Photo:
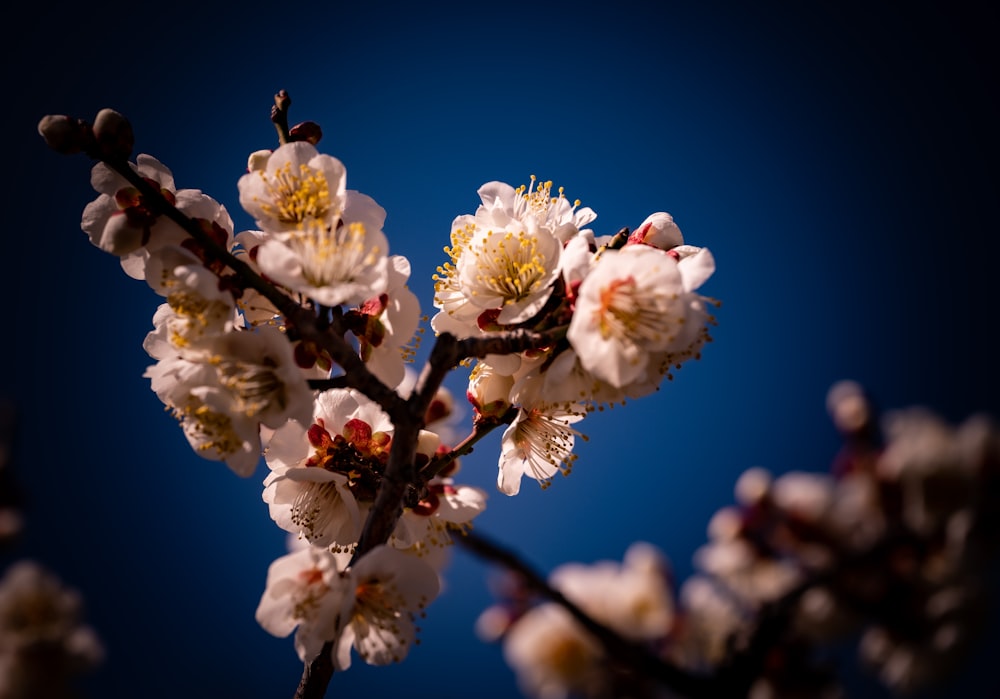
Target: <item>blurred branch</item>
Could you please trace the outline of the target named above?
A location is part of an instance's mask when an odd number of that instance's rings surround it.
[[[513,552],[483,536],[470,531],[463,536],[456,537],[454,541],[481,558],[503,566],[517,574],[528,588],[542,597],[563,606],[582,627],[599,640],[610,656],[623,665],[634,669],[645,676],[656,679],[674,691],[686,697],[719,697],[717,682],[714,678],[690,673],[658,657],[644,646],[625,639],[613,630],[593,619],[561,592],[553,587],[539,574]]]

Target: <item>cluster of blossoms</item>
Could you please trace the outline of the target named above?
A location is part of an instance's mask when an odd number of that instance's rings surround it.
[[[370,197],[347,188],[344,164],[317,150],[318,129],[303,128],[303,137],[251,155],[238,185],[240,202],[258,228],[237,233],[225,207],[198,190],[177,189],[170,169],[147,154],[126,165],[169,205],[195,222],[216,248],[201,243],[157,206],[149,193],[104,160],[93,167],[92,184],[100,196],[85,208],[82,226],[96,246],[119,257],[125,271],[164,297],[143,346],[156,363],[145,372],[155,393],[177,417],[191,446],[204,458],[223,461],[240,476],[253,475],[262,454],[268,467],[263,494],[273,520],[300,543],[272,566],[257,617],[270,632],[283,636],[296,629],[296,650],[308,663],[330,642],[336,667],[347,667],[351,646],[369,663],[401,659],[413,637],[411,616],[434,598],[445,557],[438,553],[486,507],[483,491],[456,483],[457,451],[432,426],[451,400],[440,387],[415,438],[412,468],[418,475],[403,494],[400,513],[383,543],[354,561],[386,472],[397,428],[384,406],[350,384],[333,385],[343,370],[325,346],[300,333],[293,314],[306,309],[319,325],[353,334],[352,351],[371,375],[401,396],[412,389],[407,368],[419,327],[419,303],[407,286],[411,268],[405,257],[388,255],[384,210]],[[449,262],[436,275],[434,332],[464,339],[528,330],[546,339],[523,352],[503,348],[481,356],[472,371],[467,395],[474,412],[474,430],[510,423],[502,437],[497,483],[502,493],[517,494],[523,474],[544,484],[572,462],[577,422],[596,406],[646,395],[708,340],[709,300],[696,291],[715,269],[710,251],[686,245],[670,214],[652,214],[632,233],[598,237],[587,227],[596,214],[532,178],[529,187],[490,182],[479,189],[481,207],[453,221]],[[281,294],[279,298],[245,279],[234,260]]]
[[[692,696],[748,695],[756,699],[844,696],[835,673],[824,660],[823,649],[856,638],[861,659],[890,690],[902,693],[923,689],[946,676],[966,655],[994,601],[992,566],[1000,530],[1000,428],[984,416],[974,416],[955,428],[922,407],[878,416],[859,385],[843,381],[832,388],[827,399],[831,415],[845,442],[829,473],[791,471],[775,477],[760,467],[745,471],[735,486],[737,504],[720,509],[708,524],[708,542],[694,553],[695,573],[674,592],[665,561],[646,544],[627,551],[623,564],[567,565],[554,571],[548,583],[594,619],[679,669],[710,680]],[[482,614],[478,629],[484,638],[503,641],[504,654],[528,695],[542,699],[673,696],[605,655],[606,648],[561,606],[548,601],[540,604],[516,581],[501,594],[507,599]],[[752,657],[760,671],[744,677],[723,672]]]
[[[72,681],[80,674],[93,668],[103,659],[104,650],[92,628],[83,623],[81,598],[77,592],[64,586],[54,575],[32,560],[22,559],[10,566],[0,581],[0,699],[34,699],[38,697],[53,699],[68,699],[74,695]]]
[[[381,663],[402,658],[413,634],[404,621],[406,611],[424,606],[437,593],[439,572],[447,559],[439,551],[485,507],[485,492],[452,481],[459,464],[454,458],[408,490],[404,510],[384,547],[349,565],[385,472],[394,437],[394,423],[378,404],[356,389],[338,386],[315,391],[308,381],[333,379],[338,368],[322,348],[298,338],[293,320],[172,220],[161,215],[136,187],[103,161],[93,167],[92,183],[100,196],[85,208],[82,226],[96,246],[120,257],[122,268],[164,297],[143,346],[156,363],[146,371],[153,390],[177,417],[191,446],[204,458],[222,461],[241,477],[253,475],[263,455],[269,470],[262,492],[274,521],[306,546],[273,564],[257,618],[267,630],[283,636],[298,626],[296,647],[304,661],[315,658],[324,642],[336,640],[337,666],[347,667],[351,642],[368,662]],[[386,213],[368,196],[346,189],[345,166],[307,141],[292,141],[272,151],[254,152],[239,183],[240,202],[260,228],[233,234],[233,221],[223,206],[198,190],[176,189],[171,171],[151,156],[141,155],[129,166],[179,211],[192,219],[223,249],[279,289],[292,304],[331,322],[334,314],[354,336],[357,356],[378,380],[402,393],[414,384],[405,366],[417,330],[420,305],[406,286],[410,265],[404,257],[390,257],[382,227]],[[414,467],[421,469],[451,448],[432,427],[449,412],[450,396],[441,387],[417,439]]]
[[[680,230],[669,213],[652,213],[633,233],[598,237],[587,226],[597,217],[593,210],[568,201],[561,187],[553,197],[552,181],[538,182],[533,176],[529,185],[516,188],[501,182],[489,182],[479,189],[481,204],[474,214],[457,216],[452,225],[449,261],[437,269],[434,303],[439,310],[432,320],[434,330],[466,338],[519,329],[548,333],[552,341],[523,353],[487,354],[473,368],[467,393],[479,421],[515,415],[503,436],[497,487],[509,496],[518,493],[523,475],[547,485],[558,472],[566,472],[572,463],[577,423],[593,408],[643,396],[657,389],[663,378],[689,358],[696,357],[709,337],[707,326],[714,322],[707,308],[716,302],[696,292],[714,271],[714,260],[708,249],[685,245]]]
[[[171,170],[149,155],[132,156],[132,130],[122,115],[103,109],[92,124],[60,116],[44,117],[38,130],[59,152],[85,152],[98,160],[90,179],[99,196],[84,209],[82,226],[95,246],[118,257],[124,270],[163,297],[143,346],[155,362],[146,372],[154,392],[173,413],[195,451],[247,478],[266,462],[262,496],[275,523],[288,533],[289,551],[271,564],[255,618],[270,634],[289,636],[307,667],[300,690],[315,696],[323,663],[339,671],[350,666],[354,652],[370,665],[400,661],[416,638],[418,617],[439,593],[449,545],[467,531],[487,502],[484,491],[455,482],[460,460],[486,432],[503,425],[496,487],[515,496],[525,475],[545,486],[573,463],[578,423],[593,410],[650,394],[708,342],[714,301],[698,292],[716,268],[709,249],[687,245],[669,213],[652,213],[635,230],[599,237],[588,227],[597,216],[545,180],[516,187],[493,181],[479,188],[480,206],[452,222],[448,259],[435,276],[435,346],[419,381],[407,368],[421,330],[419,302],[407,287],[411,264],[388,250],[384,211],[372,198],[347,188],[345,166],[316,148],[321,132],[311,121],[287,128],[288,95],[281,92],[272,114],[281,146],[252,153],[238,185],[240,203],[257,227],[237,233],[227,209],[199,190],[176,188]],[[514,586],[512,601],[488,610],[478,625],[483,636],[500,641],[527,694],[545,699],[574,697],[837,696],[835,677],[817,662],[821,644],[860,633],[860,652],[892,689],[910,689],[935,679],[965,648],[988,593],[983,572],[997,541],[1000,477],[1000,431],[986,419],[973,418],[955,430],[922,410],[889,415],[882,425],[859,387],[844,382],[830,391],[830,413],[847,442],[831,474],[746,472],[736,486],[737,505],[721,509],[709,524],[709,541],[694,556],[698,572],[675,591],[665,556],[647,543],[631,546],[622,562],[562,566],[546,581]],[[22,566],[0,585],[0,677],[19,681],[10,659],[39,643],[69,659],[93,660],[99,649],[76,623],[76,602],[36,569]],[[441,380],[456,364],[474,361],[466,393],[474,415],[471,435],[457,442],[442,420],[456,413]]]

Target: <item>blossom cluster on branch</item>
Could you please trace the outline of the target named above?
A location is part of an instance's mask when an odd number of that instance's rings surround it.
[[[145,375],[197,454],[248,478],[265,462],[262,496],[275,523],[289,534],[289,552],[271,564],[255,618],[271,634],[290,637],[305,666],[296,697],[322,697],[333,673],[351,667],[353,654],[375,666],[401,661],[416,639],[418,620],[440,591],[453,542],[510,567],[527,586],[480,620],[488,638],[503,639],[505,654],[528,694],[539,697],[790,696],[788,690],[824,688],[830,676],[809,666],[811,648],[856,618],[866,624],[864,652],[893,687],[910,686],[935,667],[921,658],[961,646],[962,631],[949,621],[973,608],[981,591],[962,583],[978,558],[979,533],[996,529],[987,513],[996,496],[997,431],[980,421],[954,435],[927,415],[898,418],[880,443],[874,413],[858,391],[841,386],[830,396],[834,417],[851,445],[833,475],[747,473],[737,485],[738,505],[721,510],[709,526],[710,541],[695,557],[699,573],[676,592],[664,554],[644,543],[629,549],[622,564],[566,565],[545,580],[470,530],[487,503],[486,491],[459,482],[461,461],[487,434],[502,427],[496,481],[499,492],[514,497],[526,476],[545,487],[572,467],[581,422],[597,409],[649,395],[709,342],[716,300],[699,293],[716,269],[710,250],[687,244],[671,215],[659,211],[612,235],[594,234],[595,212],[534,175],[519,187],[496,181],[481,185],[476,211],[456,216],[434,282],[433,347],[421,372],[409,369],[423,330],[408,259],[390,254],[385,211],[369,196],[348,188],[345,164],[318,149],[323,131],[312,121],[288,127],[290,97],[281,90],[271,111],[279,145],[250,153],[238,200],[257,228],[237,232],[226,207],[199,190],[178,188],[169,168],[148,154],[132,158],[134,135],[126,117],[103,109],[92,122],[50,115],[39,123],[40,134],[59,153],[83,152],[96,160],[90,181],[99,196],[84,208],[81,226],[96,247],[119,258],[122,269],[163,297],[143,346],[153,361]],[[455,368],[468,367],[472,430],[463,438],[444,428],[456,405],[441,382]],[[913,636],[914,608],[924,613]]]
[[[273,519],[302,545],[272,564],[256,618],[270,633],[295,636],[296,649],[308,666],[300,692],[325,681],[309,678],[349,666],[351,647],[368,663],[380,664],[404,658],[414,636],[413,618],[435,597],[446,558],[441,551],[485,509],[486,493],[455,481],[461,457],[489,431],[504,425],[497,479],[499,491],[514,496],[524,475],[546,484],[572,463],[578,424],[594,407],[648,394],[707,341],[713,301],[696,291],[715,271],[709,250],[686,245],[670,214],[654,213],[632,232],[597,237],[588,226],[597,216],[545,181],[519,187],[493,181],[480,187],[477,211],[454,219],[447,260],[435,276],[435,346],[417,382],[407,382],[407,366],[419,338],[419,302],[407,287],[411,264],[402,256],[389,254],[384,211],[371,197],[348,188],[344,163],[316,149],[323,132],[311,121],[288,128],[289,96],[277,93],[272,114],[280,145],[252,152],[238,186],[240,204],[258,228],[237,233],[225,207],[199,190],[177,188],[170,169],[149,154],[131,159],[134,136],[127,118],[103,109],[91,123],[65,116],[44,117],[38,131],[60,153],[84,152],[97,160],[90,180],[98,195],[84,210],[81,226],[95,246],[119,258],[124,271],[163,297],[143,346],[155,361],[146,372],[154,392],[175,416],[195,452],[250,477],[263,456],[269,470],[262,493]],[[467,394],[474,411],[473,432],[456,444],[443,440],[433,423],[447,415],[450,397],[440,384],[448,371],[473,362]]]
[[[824,650],[852,640],[862,663],[892,691],[906,693],[932,686],[958,667],[982,632],[994,604],[1000,504],[1000,426],[985,415],[974,415],[955,428],[924,407],[879,414],[861,386],[846,380],[831,387],[828,410],[845,443],[827,472],[790,471],[776,477],[759,466],[745,471],[735,485],[736,503],[719,509],[708,524],[708,542],[694,553],[695,573],[676,588],[665,555],[647,543],[633,544],[621,563],[564,564],[541,585],[532,573],[508,576],[499,603],[484,612],[476,625],[483,639],[502,642],[505,656],[528,695],[541,698],[670,696],[636,658],[642,654],[689,675],[671,676],[666,685],[686,696],[749,696],[755,699],[846,696]],[[639,645],[623,658],[602,642],[608,630]],[[469,544],[499,562],[506,562],[494,545],[478,538]],[[595,631],[570,614],[575,606],[601,625]],[[553,602],[553,590],[572,604]]]

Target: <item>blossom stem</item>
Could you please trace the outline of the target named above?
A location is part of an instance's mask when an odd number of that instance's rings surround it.
[[[288,121],[288,109],[291,104],[291,99],[287,92],[282,89],[274,97],[274,104],[271,110],[271,120],[275,127],[280,145],[287,144],[290,140]]]
[[[472,452],[476,444],[488,434],[501,425],[509,425],[516,417],[519,411],[517,407],[511,406],[500,417],[482,419],[475,422],[472,431],[466,438],[447,453],[432,458],[422,469],[421,475],[424,480],[429,480],[442,472],[457,459]]]

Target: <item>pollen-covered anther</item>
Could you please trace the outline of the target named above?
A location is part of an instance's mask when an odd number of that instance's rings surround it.
[[[343,226],[331,227],[319,220],[310,219],[303,222],[300,228],[292,233],[288,243],[302,266],[302,276],[311,286],[318,287],[353,281],[361,270],[373,265],[382,253],[377,244],[369,247],[366,227],[360,222],[353,222]]]
[[[329,184],[323,171],[313,169],[303,163],[299,165],[297,173],[292,171],[292,163],[287,162],[269,177],[265,171],[257,170],[273,203],[259,201],[262,210],[282,222],[293,224],[309,220],[326,218],[331,212],[331,201]]]
[[[672,336],[669,325],[677,322],[675,317],[667,312],[670,300],[664,295],[641,290],[632,276],[613,280],[599,291],[600,304],[594,309],[596,324],[603,339],[614,338],[654,346],[661,345]]]

